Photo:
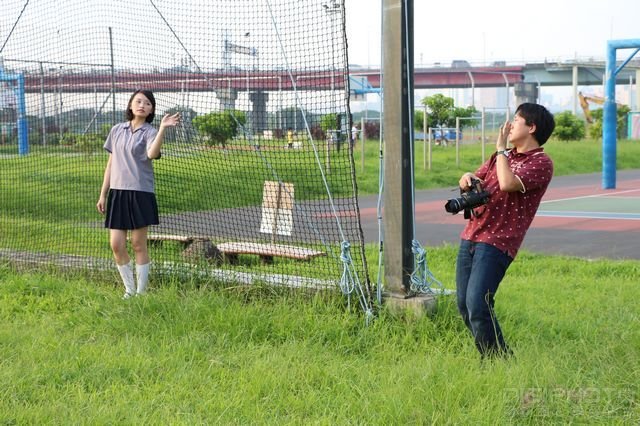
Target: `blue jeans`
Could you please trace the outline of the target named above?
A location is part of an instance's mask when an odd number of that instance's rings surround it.
[[[474,337],[476,346],[482,355],[506,354],[510,353],[504,339],[494,311],[494,298],[500,283],[513,259],[504,252],[491,245],[484,243],[477,243],[461,239],[456,268],[457,304],[462,318]]]

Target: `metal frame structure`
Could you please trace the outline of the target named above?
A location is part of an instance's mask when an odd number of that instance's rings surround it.
[[[13,87],[16,98],[18,147],[19,155],[27,155],[29,150],[28,141],[28,129],[26,115],[25,90],[24,77],[22,74],[5,74],[2,66],[0,64],[0,82],[7,82]]]
[[[603,156],[602,189],[616,189],[616,162],[617,140],[617,108],[615,100],[615,96],[616,76],[633,58],[640,50],[640,39],[630,39],[626,40],[609,40],[607,44],[607,54],[605,80],[605,99],[603,111]],[[636,49],[631,55],[618,66],[616,62],[616,54],[618,49]]]

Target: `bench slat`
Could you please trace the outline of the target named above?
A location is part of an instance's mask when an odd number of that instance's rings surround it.
[[[225,254],[253,254],[261,256],[276,256],[296,259],[307,260],[313,257],[324,256],[324,252],[313,250],[308,248],[273,244],[250,242],[227,242],[216,245],[218,249]]]

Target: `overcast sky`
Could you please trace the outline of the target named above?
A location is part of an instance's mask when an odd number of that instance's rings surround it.
[[[484,1],[472,0],[414,0],[415,63],[431,64],[435,62],[447,64],[456,59],[463,59],[475,64],[487,63],[499,60],[510,62],[537,61],[547,59],[597,58],[604,59],[606,55],[606,41],[612,39],[640,39],[640,0],[537,0],[533,1],[493,0]],[[382,0],[345,0],[350,64],[380,65],[380,27]],[[628,50],[621,53],[625,58],[634,52]]]
[[[535,0],[520,2],[509,0],[414,0],[414,59],[416,64],[448,64],[453,60],[466,60],[475,65],[497,61],[516,62],[596,57],[603,60],[606,54],[606,41],[612,39],[640,39],[640,0]],[[207,0],[156,0],[157,4],[194,57],[204,68],[219,66],[222,34],[227,31],[235,42],[251,45],[259,50],[262,63],[273,62],[280,53],[277,43],[268,34],[273,32],[269,11],[273,10],[284,39],[294,33],[290,27],[301,23],[292,17],[304,18],[306,31],[285,41],[288,55],[298,55],[296,40],[321,33],[312,25],[326,23],[323,5],[339,2],[345,3],[350,64],[379,66],[380,62],[382,0],[312,0],[304,4],[308,9],[291,11],[291,1],[265,0],[215,0],[215,7],[205,7]],[[124,64],[124,47],[130,50],[145,43],[131,42],[130,36],[134,34],[128,15],[143,16],[134,27],[143,27],[162,44],[151,47],[155,54],[167,54],[167,58],[159,58],[164,63],[184,55],[165,25],[148,0],[40,0],[30,2],[4,53],[5,58],[29,56],[45,59],[54,52],[92,51],[105,46],[106,26],[113,26],[117,61]],[[26,0],[0,0],[0,44],[4,41],[24,6]],[[308,46],[303,52],[306,66],[310,60],[326,64],[328,51]],[[88,36],[75,38],[72,43],[61,39],[74,31],[84,31]],[[100,50],[107,57],[100,60],[109,62],[107,47]],[[255,33],[256,38],[244,38],[242,34]],[[312,55],[308,55],[308,48],[314,49]],[[631,50],[620,54],[628,56]]]

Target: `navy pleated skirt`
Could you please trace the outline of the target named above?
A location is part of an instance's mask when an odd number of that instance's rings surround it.
[[[111,229],[131,230],[159,224],[159,219],[158,208],[155,193],[138,191],[110,189],[107,201],[107,205],[105,223],[105,227]]]

